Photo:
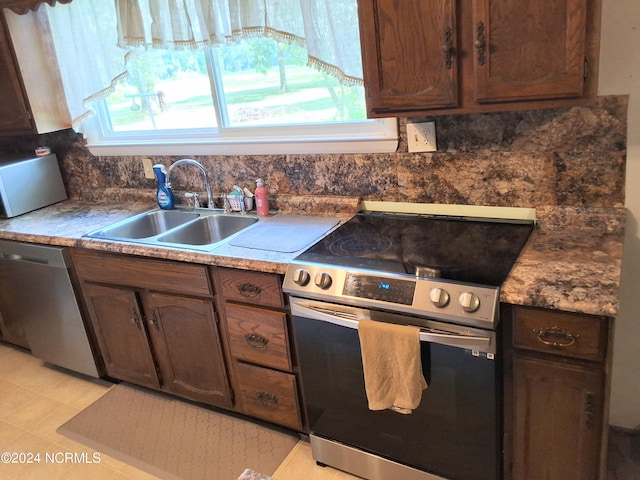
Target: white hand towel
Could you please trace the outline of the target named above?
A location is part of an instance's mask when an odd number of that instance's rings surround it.
[[[400,413],[408,414],[420,404],[422,391],[428,387],[423,375],[420,351],[419,328],[412,326],[406,326],[360,319],[358,328],[360,341],[365,382],[365,386],[369,408],[375,410],[391,409]]]

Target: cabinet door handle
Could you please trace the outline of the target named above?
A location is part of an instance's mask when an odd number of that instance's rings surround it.
[[[474,42],[474,46],[478,53],[478,64],[484,66],[485,62],[486,40],[484,22],[479,22],[477,26],[477,30],[476,41]]]
[[[246,341],[249,346],[255,349],[261,349],[266,347],[269,342],[267,338],[259,334],[255,333],[248,333],[244,335]]]
[[[574,344],[580,338],[580,334],[575,334],[569,331],[560,328],[556,326],[551,327],[547,327],[537,330],[533,330],[537,335],[538,340],[542,343],[549,346],[560,348],[565,348]]]
[[[444,43],[442,49],[445,56],[445,65],[447,69],[451,69],[452,65],[453,45],[452,30],[449,26],[445,30],[444,39]]]
[[[253,298],[259,295],[263,291],[260,287],[254,284],[250,283],[244,283],[237,286],[239,293],[243,296],[247,298]]]
[[[140,317],[137,311],[138,310],[133,309],[132,312],[132,316],[131,321],[138,329],[140,331],[142,330],[140,322]]]
[[[267,407],[272,408],[277,406],[279,400],[277,396],[269,392],[259,391],[256,395],[257,400],[262,404]]]
[[[159,333],[159,328],[157,315],[155,311],[155,309],[152,314],[150,321],[149,319],[149,324],[150,326],[154,326]]]
[[[595,398],[593,393],[587,393],[585,400],[585,426],[590,429],[594,428],[595,404]]]

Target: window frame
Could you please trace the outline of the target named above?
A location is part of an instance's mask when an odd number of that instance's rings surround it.
[[[385,153],[396,152],[398,144],[397,118],[351,123],[348,133],[343,124],[331,124],[331,128],[321,128],[328,125],[306,125],[295,127],[296,131],[295,135],[284,135],[281,127],[264,127],[238,128],[232,134],[212,138],[211,132],[203,131],[194,132],[189,135],[183,134],[172,136],[170,131],[162,131],[155,135],[121,134],[110,137],[101,136],[99,127],[87,128],[87,147],[93,155],[101,156],[148,155],[257,155],[290,154]],[[317,133],[320,128],[326,131],[321,134]],[[245,130],[251,130],[251,135],[247,135]]]
[[[226,110],[220,107],[220,74],[213,66],[217,59],[210,49],[205,55],[217,119],[218,127],[196,129],[128,131],[113,132],[109,125],[110,117],[104,100],[98,100],[94,106],[96,115],[87,122],[87,145],[92,154],[100,156],[125,155],[219,155],[301,154],[362,153],[386,153],[396,151],[398,144],[398,122],[396,118],[380,119],[369,119],[358,122],[354,121],[241,127],[224,127],[225,121],[221,116],[226,114]]]

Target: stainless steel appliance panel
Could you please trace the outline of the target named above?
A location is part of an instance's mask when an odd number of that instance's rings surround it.
[[[0,241],[0,309],[4,321],[20,322],[24,329],[33,355],[55,365],[94,377],[99,377],[99,373],[81,313],[79,309],[75,292],[68,269],[71,264],[67,248],[45,246],[7,241]]]
[[[532,220],[480,218],[473,215],[441,215],[413,213],[401,214],[390,211],[362,211],[290,262],[282,289],[290,295],[294,339],[298,354],[302,388],[314,459],[370,480],[405,478],[413,480],[499,480],[502,472],[502,352],[500,347],[499,290],[533,230]],[[366,395],[358,328],[360,319],[419,326],[422,369],[428,384],[418,407],[407,416],[389,410],[370,411]]]
[[[31,156],[23,154],[6,155],[0,155],[0,217],[8,218],[17,216],[67,199],[67,195],[62,178],[55,153],[42,156]]]
[[[501,434],[500,355],[496,348],[496,332],[454,325],[402,315],[291,297],[294,337],[298,352],[303,392],[315,460],[372,480],[386,480],[389,471],[394,471],[394,478],[477,480],[498,480],[501,476]],[[362,318],[418,325],[421,329],[421,353],[423,373],[429,386],[423,393],[420,405],[407,416],[389,410],[369,411],[365,390],[357,324]]]

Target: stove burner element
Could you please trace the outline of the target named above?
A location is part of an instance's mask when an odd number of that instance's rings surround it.
[[[383,235],[372,235],[350,236],[342,238],[338,238],[330,244],[329,251],[334,255],[343,257],[360,256],[365,256],[368,254],[378,254],[383,253],[389,250],[393,244],[392,239]]]

